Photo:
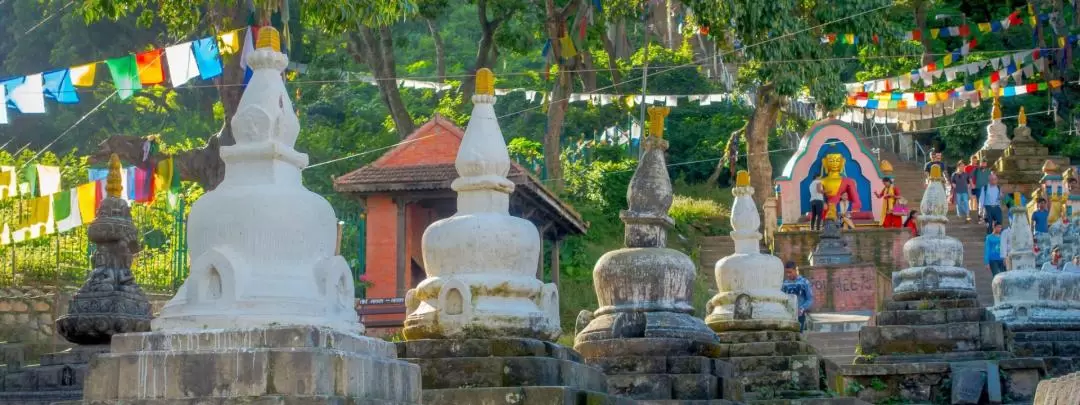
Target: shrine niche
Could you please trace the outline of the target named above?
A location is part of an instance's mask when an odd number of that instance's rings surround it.
[[[780,203],[781,223],[785,228],[790,229],[809,223],[810,202],[809,187],[815,176],[822,175],[826,193],[826,201],[835,202],[841,194],[846,194],[851,202],[852,218],[857,225],[877,225],[882,217],[880,199],[874,196],[873,191],[883,188],[882,175],[877,159],[870,155],[870,150],[859,139],[861,135],[846,123],[838,120],[827,120],[811,127],[803,137],[794,155],[786,164],[781,175],[776,180]]]

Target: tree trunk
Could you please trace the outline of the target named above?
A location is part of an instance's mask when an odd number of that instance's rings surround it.
[[[755,103],[756,107],[748,123],[745,136],[747,145],[747,164],[751,178],[751,183],[754,188],[754,200],[759,203],[763,203],[773,192],[773,172],[768,145],[768,139],[776,124],[778,115],[780,111],[780,97],[775,93],[773,84],[767,84],[762,86],[757,90]]]
[[[723,174],[725,163],[729,165],[734,166],[737,162],[733,159],[729,159],[734,155],[737,160],[739,138],[744,136],[748,126],[748,123],[739,129],[731,133],[723,151],[723,156],[718,160],[713,172],[706,181],[706,185],[711,188],[717,186],[719,180]]]
[[[928,1],[920,0],[915,5],[915,20],[918,32],[921,34],[921,42],[923,50],[922,55],[922,64],[926,65],[934,62],[934,58],[932,54],[932,39],[927,29],[927,25]]]
[[[393,42],[389,27],[380,27],[378,34],[371,27],[361,27],[359,34],[350,34],[350,53],[357,62],[366,64],[371,69],[380,93],[380,98],[388,109],[400,139],[404,139],[415,130],[415,125],[402,100],[397,84],[395,63],[393,57]]]
[[[573,70],[576,66],[576,58],[565,59],[561,57],[562,51],[559,39],[566,31],[566,19],[577,9],[579,1],[572,1],[562,8],[555,7],[554,0],[545,0],[546,15],[545,28],[552,45],[551,50],[558,64],[558,75],[550,99],[546,132],[544,138],[544,159],[547,175],[556,193],[562,192],[564,183],[562,173],[560,157],[561,151],[561,135],[568,105],[568,99],[572,89]]]
[[[597,90],[597,73],[594,67],[593,61],[591,53],[588,49],[582,49],[581,51],[583,67],[581,74],[584,90],[587,92],[592,92]]]
[[[619,72],[617,62],[618,56],[615,45],[609,35],[601,35],[603,45],[608,61],[608,69],[611,75],[611,80],[613,84],[614,92],[617,94],[621,94],[620,88],[622,80],[621,73]],[[609,34],[612,30],[609,27]]]
[[[443,42],[437,23],[432,19],[427,19],[426,22],[433,39],[435,48],[437,83],[444,83],[446,74],[445,59],[445,54]]]

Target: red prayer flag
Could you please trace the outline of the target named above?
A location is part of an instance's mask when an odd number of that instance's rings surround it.
[[[936,71],[936,63],[931,63],[926,65],[926,70],[927,72],[931,72]]]
[[[914,92],[914,97],[917,102],[925,102],[925,93],[923,92]]]
[[[967,37],[970,33],[969,25],[965,24],[964,24],[959,27],[959,32],[960,36],[962,36]]]
[[[912,31],[912,39],[917,41],[921,40],[922,35],[921,31],[916,29]]]
[[[136,54],[136,59],[140,81],[144,85],[155,85],[164,82],[164,73],[162,59],[162,49],[156,49],[154,50]]]
[[[1018,25],[1022,24],[1022,22],[1018,15],[1019,14],[1019,10],[1012,12],[1008,17],[1008,20],[1011,26],[1012,25]]]
[[[994,83],[998,82],[1000,79],[1000,73],[996,71],[994,72],[992,72],[990,76],[991,82]]]
[[[1038,83],[1029,83],[1027,84],[1026,85],[1026,89],[1028,93],[1033,93],[1038,91]]]
[[[969,43],[970,45],[970,50],[972,50],[977,46],[977,42],[975,38],[972,38]]]
[[[874,44],[879,44],[879,38],[877,34],[875,34],[872,36],[872,40]]]

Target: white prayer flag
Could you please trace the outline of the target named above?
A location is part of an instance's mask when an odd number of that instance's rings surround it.
[[[55,218],[57,231],[62,233],[82,225],[81,212],[79,208],[79,203],[77,193],[77,188],[70,189],[70,208],[69,215],[64,218]]]
[[[14,88],[10,98],[15,104],[18,110],[22,113],[46,113],[45,107],[43,83],[43,78],[41,73],[26,76],[24,82],[20,85]]]
[[[677,96],[666,96],[666,106],[669,107],[674,107],[678,105]]]
[[[0,124],[8,124],[9,122],[7,108],[5,101],[4,104],[0,110]],[[0,101],[7,99],[5,86],[0,86]]]
[[[186,83],[193,78],[200,76],[200,72],[196,61],[191,42],[181,44],[172,46],[165,48],[165,53],[169,70],[170,81],[174,87],[179,87]]]

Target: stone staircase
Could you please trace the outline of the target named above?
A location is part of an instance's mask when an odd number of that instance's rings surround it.
[[[852,364],[856,356],[855,349],[858,344],[858,331],[841,331],[837,332],[809,332],[804,334],[806,341],[815,348],[816,352],[822,357],[839,365],[845,365]]]

